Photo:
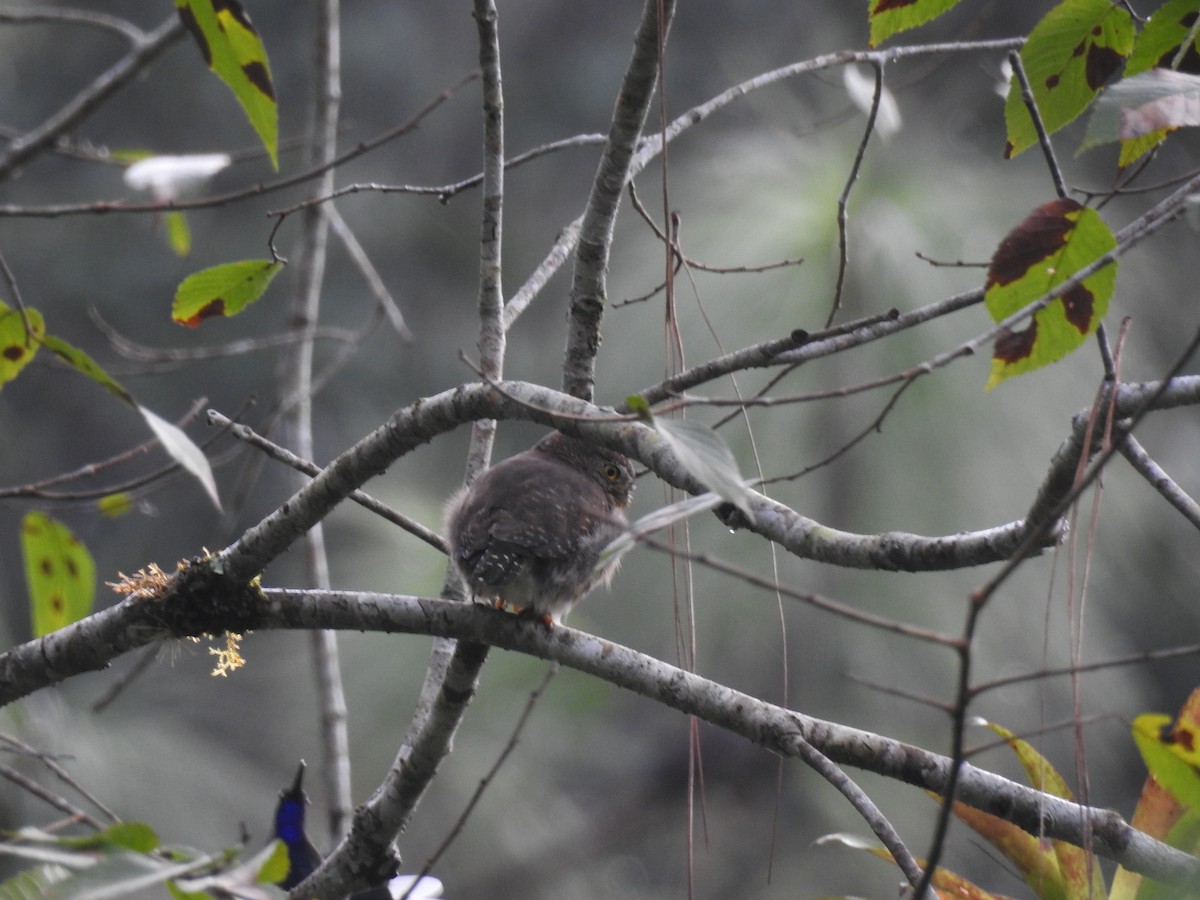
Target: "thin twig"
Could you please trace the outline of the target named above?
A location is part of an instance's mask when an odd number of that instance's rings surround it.
[[[59,24],[88,26],[105,30],[120,35],[136,46],[147,42],[146,32],[124,19],[96,11],[56,7],[47,9],[0,9],[0,24]]]
[[[234,422],[215,410],[208,410],[208,419],[212,423],[228,429],[232,436],[262,451],[272,458],[310,476],[320,475],[321,468],[312,462],[302,458],[257,433],[248,426]],[[443,554],[448,551],[441,536],[418,522],[407,517],[361,490],[356,490],[347,497],[375,514],[408,532]]]
[[[1124,439],[1118,442],[1117,448],[1138,473],[1194,526],[1200,529],[1200,504],[1182,489],[1161,466],[1159,466],[1133,435],[1126,434]]]
[[[97,831],[103,830],[103,825],[91,816],[62,797],[48,790],[41,785],[12,768],[0,762],[0,777],[65,814]]]
[[[372,138],[359,143],[333,160],[275,180],[217,195],[201,198],[139,203],[117,200],[31,206],[16,204],[0,204],[0,217],[21,217],[50,218],[78,215],[98,215],[120,213],[138,214],[219,207],[276,192],[308,182],[393,140],[411,133],[432,113],[464,86],[479,77],[479,72],[472,72],[436,95],[408,119]],[[268,214],[280,217],[303,208],[297,207]]]
[[[796,743],[797,755],[843,795],[860,815],[888,850],[910,884],[916,888],[922,881],[922,870],[889,821],[864,791],[838,766],[805,740],[799,739]],[[924,896],[917,892],[916,897]]]
[[[172,14],[167,20],[135,42],[129,53],[90,83],[57,112],[33,129],[11,140],[0,157],[0,179],[7,177],[16,168],[47,147],[94,110],[106,99],[138,75],[174,41],[183,35],[184,28],[179,16]]]
[[[838,254],[838,269],[833,298],[825,322],[827,328],[833,323],[841,306],[849,262],[848,207],[851,190],[858,178],[869,142],[873,133],[883,93],[883,62],[874,58],[871,62],[874,73],[874,93],[863,135],[858,144],[853,161],[837,203]]]
[[[18,752],[37,759],[55,775],[83,797],[112,822],[121,821],[116,813],[84,786],[49,754],[42,752],[11,735],[0,733],[0,742],[7,744]]]
[[[369,256],[344,218],[336,205],[330,204],[327,208],[328,219],[334,233],[339,239],[366,282],[369,289],[394,329],[406,341],[411,341],[415,338],[408,326],[398,305],[388,290],[381,275],[371,261]]]
[[[957,645],[958,638],[918,627],[853,608],[817,594],[796,590],[771,579],[765,578],[748,569],[736,566],[706,553],[691,553],[648,536],[640,536],[638,542],[649,548],[680,556],[689,561],[733,577],[753,586],[774,592],[853,622],[924,642],[952,647]]]
[[[1056,189],[1057,197],[1065,199],[1068,195],[1067,188],[1048,133],[1043,121],[1024,69],[1020,54],[1017,50],[1011,50],[1007,58],[1020,85],[1023,101],[1035,127],[1040,145]]]
[[[545,691],[560,669],[558,663],[551,663],[541,681],[530,694],[525,706],[514,727],[506,744],[492,765],[482,778],[461,813],[438,846],[426,860],[410,887],[398,900],[407,900],[422,878],[430,873],[439,860],[461,833],[483,794],[494,780],[500,769],[515,750],[533,712]]]

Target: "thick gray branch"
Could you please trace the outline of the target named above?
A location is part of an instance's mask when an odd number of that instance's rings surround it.
[[[102,668],[122,653],[167,637],[218,631],[273,628],[313,629],[330,628],[434,635],[529,654],[568,666],[733,732],[784,757],[803,757],[804,741],[838,764],[859,768],[939,793],[947,785],[951,760],[915,746],[778,707],[607,640],[560,625],[549,632],[541,626],[489,608],[430,599],[376,594],[276,590],[229,593],[183,578],[165,596],[126,600],[88,619],[0,655],[0,702],[11,701],[13,684],[28,683],[29,670],[40,669],[57,675]],[[1114,811],[1087,807],[1047,795],[968,764],[961,769],[957,799],[1017,824],[1028,832],[1086,847],[1134,871],[1165,882],[1198,884],[1200,861],[1136,831]],[[337,891],[365,883],[377,874],[394,834],[377,815],[377,801],[394,789],[393,772],[374,797],[356,813],[353,826],[362,854],[313,892],[316,896],[338,896]],[[405,765],[435,765],[438,758],[405,760]]]
[[[563,389],[570,395],[590,400],[593,393],[595,356],[600,342],[600,325],[606,300],[607,270],[616,215],[639,137],[653,96],[659,62],[659,49],[664,43],[674,9],[674,0],[646,0],[636,36],[634,51],[621,86],[605,146],[580,228],[569,307],[567,345],[564,363]],[[661,6],[663,20],[658,19]]]

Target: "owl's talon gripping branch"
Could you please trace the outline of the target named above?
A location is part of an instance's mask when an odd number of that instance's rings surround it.
[[[627,526],[622,510],[629,504],[634,490],[633,469],[627,457],[617,452],[554,431],[531,448],[494,466],[448,502],[445,529],[451,558],[469,591],[477,598],[522,609],[520,614],[540,621],[549,629],[563,618],[594,586],[611,578],[617,562],[598,567],[600,554]]]

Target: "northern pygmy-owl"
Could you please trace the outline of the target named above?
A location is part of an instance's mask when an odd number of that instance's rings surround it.
[[[624,510],[634,491],[633,469],[626,455],[590,444],[556,431],[542,438],[532,448],[495,465],[447,503],[445,530],[451,559],[474,598],[500,601],[551,623],[560,621],[594,586],[611,578],[617,563],[596,569],[602,550],[625,529]]]

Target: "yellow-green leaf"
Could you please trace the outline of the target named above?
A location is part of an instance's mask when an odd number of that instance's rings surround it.
[[[34,636],[39,637],[86,617],[92,610],[95,591],[95,564],[87,549],[66,526],[43,513],[34,511],[25,515],[21,531],[25,573],[30,596]]]
[[[1037,208],[1001,242],[991,261],[986,284],[985,305],[995,321],[1000,322],[1046,294],[1116,246],[1114,236],[1097,213],[1070,199],[1056,199]],[[988,391],[1006,378],[1042,367],[1069,354],[1094,333],[1108,307],[1115,286],[1116,262],[1105,266],[1038,311],[1027,324],[1022,322],[1017,331],[1007,330],[996,339]]]
[[[957,900],[1007,900],[1001,895],[993,894],[940,865],[933,875],[932,885],[938,897],[953,898]],[[866,840],[852,834],[840,833],[827,835],[817,839],[814,843],[820,846],[832,844],[840,844],[851,849],[864,851],[880,859],[894,863],[894,858],[886,848],[874,841]],[[917,864],[923,868],[927,861],[916,857]]]
[[[991,814],[978,810],[956,801],[953,808],[956,816],[989,842],[1016,866],[1040,900],[1066,900],[1074,895],[1068,893],[1066,880],[1060,866],[1059,856],[1035,836],[1029,834],[1014,824]]]
[[[159,846],[159,840],[153,828],[143,822],[119,822],[109,826],[98,833],[77,838],[68,837],[58,840],[59,845],[79,849],[115,847],[140,853],[150,853]]]
[[[922,24],[942,14],[958,4],[959,0],[870,0],[869,14],[870,26],[870,43],[873,47],[895,34]]]
[[[979,722],[1002,738],[1017,757],[1028,778],[1031,785],[1036,789],[1060,798],[1071,800],[1073,795],[1065,781],[1049,761],[1030,744],[1005,727],[985,720]]]
[[[174,252],[181,257],[185,257],[190,253],[191,243],[190,229],[185,214],[178,210],[173,210],[166,213],[165,222],[168,242]]]
[[[1057,865],[1053,868],[1066,898],[1103,897],[1104,885],[1098,861],[1084,850],[1062,841],[1054,841],[1052,845]],[[995,723],[984,721],[983,724],[1003,739],[1014,753],[1026,773],[1032,787],[1051,795],[1072,801],[1073,795],[1065,780],[1044,756],[1030,744],[1006,728]],[[1042,893],[1038,886],[1047,876],[1036,869],[1028,868],[1004,847],[997,843],[998,847],[1021,868],[1031,886],[1045,899],[1050,893]],[[1030,855],[1029,859],[1036,861],[1040,846],[1038,841],[1038,847],[1022,848]]]
[[[181,19],[197,43],[208,65],[233,91],[268,153],[273,164],[277,169],[278,111],[267,55],[262,41],[239,0],[175,0]]]
[[[278,884],[286,879],[289,869],[289,859],[287,846],[282,840],[275,840],[270,854],[258,871],[255,882],[262,884]]]
[[[52,335],[46,335],[42,342],[55,356],[78,372],[90,378],[123,401],[131,405],[136,405],[133,396],[86,353],[63,340]]]
[[[97,502],[97,509],[104,515],[112,518],[116,518],[125,515],[133,509],[133,496],[127,492],[118,492],[101,497]]]
[[[35,355],[45,332],[44,319],[37,310],[30,308],[25,309],[27,319],[23,318],[19,310],[10,308],[0,300],[0,385],[13,380]]]
[[[1047,132],[1052,133],[1072,121],[1083,112],[1132,50],[1134,39],[1132,18],[1124,7],[1106,0],[1064,0],[1051,8],[1032,30],[1021,51],[1021,60],[1034,98]],[[1038,139],[1036,128],[1023,100],[1020,81],[1014,77],[1011,82],[1005,108],[1007,132],[1006,158],[1014,156],[1036,143]]]
[[[257,259],[223,264],[199,271],[187,277],[177,289],[172,310],[173,320],[193,328],[206,319],[218,316],[234,316],[260,297],[283,266],[283,262]]]
[[[1196,743],[1197,731],[1194,724],[1173,724],[1170,716],[1146,713],[1134,719],[1132,730],[1133,738],[1151,775],[1186,809],[1200,809],[1200,748]]]

